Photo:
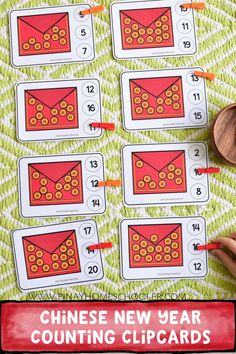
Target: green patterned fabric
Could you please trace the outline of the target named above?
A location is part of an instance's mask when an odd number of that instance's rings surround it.
[[[210,255],[209,260],[209,274],[204,280],[178,280],[125,282],[120,278],[119,244],[119,233],[118,228],[120,219],[126,217],[149,217],[202,215],[207,219],[208,237],[209,241],[220,235],[227,235],[236,229],[236,202],[235,198],[236,176],[234,168],[222,165],[214,156],[210,148],[210,166],[221,166],[222,173],[210,176],[211,200],[207,205],[195,206],[161,207],[130,209],[124,207],[121,188],[111,188],[107,190],[107,212],[101,216],[94,217],[98,224],[101,242],[112,241],[114,245],[112,249],[103,251],[105,279],[97,284],[23,294],[17,288],[10,234],[12,229],[76,220],[81,218],[44,218],[26,219],[20,217],[18,205],[17,172],[17,161],[21,156],[94,152],[102,152],[105,158],[106,177],[110,179],[121,179],[121,147],[128,143],[139,143],[201,141],[209,142],[209,128],[172,130],[129,133],[122,128],[122,123],[119,79],[122,71],[133,70],[185,67],[199,65],[216,74],[218,78],[213,82],[207,82],[210,122],[220,109],[235,100],[236,92],[236,48],[235,44],[236,30],[236,0],[207,0],[207,9],[196,13],[197,36],[199,45],[197,54],[189,57],[132,60],[128,61],[116,61],[112,55],[109,8],[110,0],[105,0],[106,10],[94,16],[96,43],[96,59],[92,63],[25,68],[13,68],[10,63],[9,47],[8,10],[24,7],[28,8],[38,6],[74,4],[80,1],[52,0],[39,1],[33,0],[1,0],[1,36],[0,40],[1,60],[1,173],[1,194],[2,210],[0,252],[1,277],[0,300],[49,299],[111,299],[129,300],[129,294],[133,300],[138,299],[148,300],[176,298],[181,299],[227,299],[236,297],[236,282],[220,262]],[[14,88],[17,81],[66,78],[85,78],[96,77],[101,81],[104,120],[116,123],[115,133],[105,132],[102,138],[89,141],[56,141],[37,143],[20,143],[16,139],[15,96]],[[93,1],[88,1],[92,5],[98,5]]]

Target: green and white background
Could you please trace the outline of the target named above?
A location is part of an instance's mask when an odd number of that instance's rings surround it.
[[[209,274],[204,280],[178,280],[125,282],[120,278],[119,249],[119,235],[118,228],[120,219],[126,217],[149,217],[202,215],[207,219],[208,237],[209,241],[220,235],[227,235],[236,228],[236,201],[235,197],[236,175],[235,168],[221,165],[210,150],[210,166],[221,166],[222,173],[210,176],[211,199],[208,205],[128,209],[123,206],[121,188],[111,188],[107,190],[107,211],[104,215],[95,217],[99,228],[101,241],[113,241],[113,249],[103,251],[105,277],[103,281],[97,284],[23,294],[17,288],[10,234],[13,229],[75,220],[80,218],[23,219],[18,213],[17,161],[21,156],[34,155],[81,153],[86,152],[102,152],[105,158],[106,177],[110,179],[121,179],[121,147],[128,143],[139,143],[201,141],[209,142],[209,128],[127,133],[122,127],[122,123],[119,78],[122,71],[128,70],[185,67],[199,65],[211,72],[217,73],[216,81],[207,83],[210,122],[220,109],[236,100],[236,0],[207,0],[207,9],[196,14],[197,37],[199,45],[197,54],[190,57],[133,60],[117,62],[112,55],[109,8],[110,0],[103,1],[107,10],[94,16],[96,43],[96,58],[92,63],[15,69],[10,65],[8,18],[8,14],[11,9],[58,5],[74,4],[81,1],[51,0],[44,1],[30,0],[0,0],[0,50],[1,70],[0,74],[1,96],[1,176],[0,180],[2,211],[0,246],[0,300],[49,299],[111,299],[138,299],[168,299],[172,297],[179,299],[223,299],[236,298],[236,282],[217,259],[209,256]],[[117,124],[115,133],[105,132],[101,139],[88,141],[56,141],[41,143],[21,143],[16,140],[15,93],[15,85],[17,81],[66,78],[82,78],[85,77],[96,77],[100,79],[102,88],[103,119]],[[93,1],[88,1],[92,5],[98,5]]]

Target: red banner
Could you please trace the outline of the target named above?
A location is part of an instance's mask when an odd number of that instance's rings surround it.
[[[123,351],[140,352],[211,351],[226,351],[233,350],[235,346],[235,303],[215,301],[209,302],[198,301],[168,302],[89,302],[10,302],[1,304],[1,346],[3,351],[28,352],[84,352]]]

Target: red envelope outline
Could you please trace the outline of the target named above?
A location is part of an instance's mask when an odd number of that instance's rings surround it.
[[[183,193],[187,191],[187,183],[185,163],[185,150],[174,150],[172,151],[151,151],[133,152],[132,155],[133,186],[133,194],[148,194],[171,193]],[[136,167],[135,163],[136,163],[135,159],[141,160],[145,166],[148,175],[156,173],[154,181],[158,180],[158,183],[160,180],[157,174],[163,171],[167,169],[169,165],[174,163],[177,159],[177,163],[182,166],[177,166],[177,168],[181,168],[182,172],[180,178],[182,178],[182,182],[180,185],[176,185],[174,179],[166,182],[165,177],[164,179],[166,183],[166,188],[159,188],[157,183],[157,187],[152,189],[146,188],[138,189],[136,182],[140,180],[139,175],[145,174],[141,170]],[[159,159],[156,158],[159,154]],[[177,177],[175,175],[175,180]]]
[[[61,231],[57,232],[38,235],[30,236],[26,236],[22,238],[25,260],[27,275],[28,279],[40,278],[44,277],[61,275],[81,272],[79,257],[78,249],[75,230],[69,230],[67,231]],[[69,265],[67,269],[62,269],[60,266],[62,263],[59,256],[63,253],[58,249],[69,239],[73,241],[73,252],[74,250],[73,258],[76,260],[74,265]],[[37,265],[37,259],[41,258],[46,264],[50,266],[50,271],[44,272],[42,266],[38,266],[38,271],[34,273],[30,270],[32,265]],[[52,265],[55,261],[51,259],[52,254],[57,254],[59,259],[56,261],[59,265],[58,270],[52,269]],[[27,250],[27,247],[29,244],[37,247],[32,253]],[[33,254],[35,258],[35,262],[30,262],[27,257]],[[37,257],[36,253],[38,250],[43,251],[43,257]],[[69,255],[67,259],[69,259]]]
[[[184,118],[184,106],[183,91],[182,76],[175,76],[173,77],[162,77],[150,78],[130,79],[130,98],[131,104],[132,120],[152,119],[159,118],[157,119],[172,118]],[[156,109],[158,105],[156,101],[158,97],[159,98],[168,99],[163,95],[174,85],[178,86],[178,91],[171,93],[179,95],[179,100],[173,101],[170,96],[172,104],[177,103],[181,106],[178,110],[174,110],[172,105],[167,106],[165,103],[161,106],[165,108],[164,109],[163,113],[158,113]],[[146,101],[151,104],[149,105],[155,109],[153,114],[148,113],[147,109],[142,108],[144,112],[140,114],[136,114],[136,108],[142,104],[142,100],[139,104],[135,104],[134,99],[141,96],[142,99],[142,93],[147,93],[152,96],[151,98]],[[136,95],[134,93],[135,86],[141,88],[141,93]]]
[[[174,224],[156,224],[130,225],[128,226],[129,244],[129,264],[130,268],[161,267],[166,267],[183,266],[183,260],[182,237],[182,226],[179,222]],[[179,247],[177,248],[178,250],[179,256],[175,259],[172,258],[172,260],[168,262],[162,259],[162,261],[158,261],[154,260],[154,256],[158,253],[155,251],[155,247],[158,245],[174,232],[178,232],[178,239],[176,239],[175,242],[178,240]],[[153,246],[154,246],[154,251],[150,253],[153,258],[152,262],[148,263],[144,260],[138,261],[138,262],[133,259],[133,256],[139,252],[132,250],[133,243],[137,241],[132,241],[132,232],[136,233]],[[150,238],[152,234],[156,234],[162,237],[155,242],[153,242]],[[165,253],[162,249],[161,255],[165,255]],[[172,251],[170,254],[177,249],[171,249]],[[145,235],[145,233],[146,232],[149,234]]]
[[[147,48],[174,47],[174,42],[173,27],[172,20],[171,7],[164,7],[162,8],[152,8],[136,9],[120,10],[121,35],[122,47],[123,50],[132,49]],[[159,20],[163,15],[167,14],[169,12],[169,18],[168,22],[169,28],[168,32],[170,36],[168,40],[164,40],[164,43],[159,43],[155,41],[152,43],[148,43],[144,45],[137,42],[135,45],[129,44],[125,40],[127,36],[124,34],[123,27],[123,16],[129,17],[131,20],[140,25],[144,28],[147,28],[153,25],[155,21]],[[146,35],[142,37],[146,38]]]
[[[31,163],[28,165],[29,171],[29,191],[30,205],[33,206],[54,205],[67,204],[79,204],[83,203],[83,191],[82,172],[82,168],[81,161],[65,161],[61,162],[37,163]],[[60,183],[64,185],[66,183],[62,179],[70,173],[74,168],[75,170],[77,166],[79,169],[78,173],[79,183],[77,189],[79,190],[79,194],[76,196],[72,196],[70,190],[66,192],[63,191],[63,194],[67,196],[60,201],[59,201],[54,198],[51,200],[46,200],[46,197],[44,197],[40,200],[35,201],[34,196],[33,198],[34,193],[39,191],[38,182],[35,187],[35,185],[33,182],[33,176],[31,179],[31,168],[32,172],[37,172],[49,181],[53,190],[53,184]],[[56,193],[56,189],[52,192]],[[49,190],[50,194],[52,191]]]
[[[63,129],[72,129],[79,128],[78,109],[78,100],[77,87],[64,87],[60,88],[55,88],[35,89],[25,90],[25,102],[26,130],[29,131],[52,130]],[[49,122],[55,116],[58,120],[58,124],[53,124],[41,125],[42,119],[38,119],[38,122],[34,125],[30,125],[30,119],[36,116],[36,108],[35,106],[39,103],[43,104],[47,108],[42,112],[46,114],[45,118],[47,118]],[[73,105],[74,107],[73,116],[74,114],[74,118],[71,122],[66,117],[72,112],[67,112],[67,115],[62,117],[60,114],[61,107],[59,107],[60,103],[66,99],[68,100],[68,105]],[[32,97],[37,101],[34,106],[29,105],[27,100]],[[58,108],[58,114],[54,116],[50,113],[48,111],[54,108]],[[50,116],[47,115],[50,114]]]
[[[48,54],[59,53],[71,52],[70,34],[69,17],[69,12],[64,12],[62,13],[58,13],[40,14],[34,15],[20,16],[17,18],[18,30],[18,36],[19,54],[20,56]],[[23,45],[27,40],[27,35],[29,40],[30,36],[31,37],[37,38],[39,42],[43,40],[43,35],[50,31],[51,31],[52,27],[61,23],[59,22],[64,22],[64,26],[67,32],[66,37],[67,42],[65,47],[56,44],[55,40],[54,46],[50,49],[41,48],[38,52],[34,49],[29,51],[23,49]]]

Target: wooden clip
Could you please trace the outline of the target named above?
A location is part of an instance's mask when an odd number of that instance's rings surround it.
[[[221,247],[220,243],[216,243],[218,242],[210,244],[204,245],[198,245],[196,246],[196,250],[200,251],[201,250],[210,250],[217,249],[221,248]]]
[[[97,5],[99,6],[95,6],[85,10],[81,11],[80,14],[84,16],[87,15],[99,12],[102,12],[105,8],[105,6],[103,5]]]
[[[89,246],[86,248],[90,251],[99,250],[103,249],[112,248],[113,246],[112,242],[108,242],[104,243],[101,243]]]
[[[205,72],[199,71],[195,71],[194,74],[196,76],[205,78],[211,81],[213,81],[215,79],[216,75],[212,73]]]
[[[202,10],[206,8],[206,4],[203,2],[200,2],[196,3],[185,3],[181,5],[181,7],[187,9],[191,9]]]
[[[104,181],[98,182],[98,186],[101,187],[117,187],[121,186],[122,182],[121,184],[121,180],[106,180],[108,181]]]
[[[216,167],[210,167],[208,168],[200,168],[196,169],[199,174],[210,174],[219,173],[221,172],[220,168]]]
[[[113,131],[115,130],[115,124],[113,123],[103,123],[93,122],[89,125],[91,125],[91,127],[103,129]]]

